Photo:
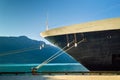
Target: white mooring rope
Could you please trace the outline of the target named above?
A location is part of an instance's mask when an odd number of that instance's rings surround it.
[[[62,55],[64,51],[61,50],[65,49],[67,47],[66,45],[65,47],[46,60],[42,63],[35,67],[35,69],[37,69],[37,70],[42,67],[44,65],[48,63],[56,58],[59,56]],[[64,50],[67,51],[71,49],[74,47],[74,45],[68,48],[68,49]],[[77,43],[78,44],[82,43],[85,39],[83,39]],[[73,41],[70,43],[71,44]],[[60,53],[59,55],[58,53]],[[61,51],[62,51],[62,52]],[[57,54],[58,54],[58,55]]]

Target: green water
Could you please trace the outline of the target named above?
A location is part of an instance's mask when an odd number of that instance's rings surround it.
[[[68,71],[66,72],[70,71],[75,71],[75,72],[79,71],[77,72],[82,71],[89,71],[87,69],[80,64],[78,63],[55,63],[53,64],[47,64],[43,66],[39,69],[38,68],[38,72],[59,72]],[[31,72],[31,69],[34,67],[38,66],[40,64],[0,64],[0,72]]]

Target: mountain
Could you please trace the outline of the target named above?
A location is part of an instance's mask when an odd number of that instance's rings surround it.
[[[29,37],[23,36],[19,36],[21,37],[0,37],[0,64],[27,64],[25,63],[30,64],[32,64],[41,63],[47,59],[51,56],[53,55],[60,50],[59,48],[49,45],[42,41],[33,40],[28,38]],[[72,57],[65,53],[63,53],[63,54],[52,61],[49,63],[74,63],[77,61],[72,58]],[[41,50],[40,48],[41,45]]]

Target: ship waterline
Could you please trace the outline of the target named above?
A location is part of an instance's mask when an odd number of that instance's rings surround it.
[[[77,47],[73,47],[69,50],[66,52],[69,54],[73,57],[79,62],[85,66],[85,67],[91,71],[116,71],[120,70],[120,18],[112,18],[114,19],[109,19],[92,22],[70,26],[71,27],[65,27],[49,30],[42,33],[40,34],[49,41],[61,48],[62,48],[69,44],[69,46],[66,49],[74,45]],[[69,43],[73,41],[74,42],[70,44]],[[83,41],[80,43],[78,42]],[[65,31],[66,29],[66,33]],[[55,33],[57,34],[54,34]]]

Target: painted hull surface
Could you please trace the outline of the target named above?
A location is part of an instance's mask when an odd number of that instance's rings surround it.
[[[88,69],[92,71],[120,71],[120,18],[110,18],[112,19],[107,19],[90,22],[79,24],[78,24],[56,28],[49,30],[46,31],[41,33],[41,36],[45,38],[49,41],[61,48],[63,49],[66,46],[70,46],[68,47],[67,47],[63,50],[65,51],[70,55],[76,59],[76,60],[82,64]],[[66,51],[66,50],[70,48],[70,50]],[[72,47],[73,46],[75,47]]]
[[[71,50],[66,51],[67,53],[73,57],[79,62],[85,66],[85,67],[91,71],[115,71],[119,70],[120,72],[120,29],[116,29],[118,30],[110,30],[100,31],[88,32],[80,33],[68,34],[52,36],[44,37],[48,40],[54,44],[60,47],[60,48],[64,48],[69,43],[71,43],[65,50],[69,48],[75,44],[76,42],[77,44],[77,46],[70,49]],[[79,41],[82,41],[81,43],[78,44]],[[81,40],[85,40],[83,41]]]

